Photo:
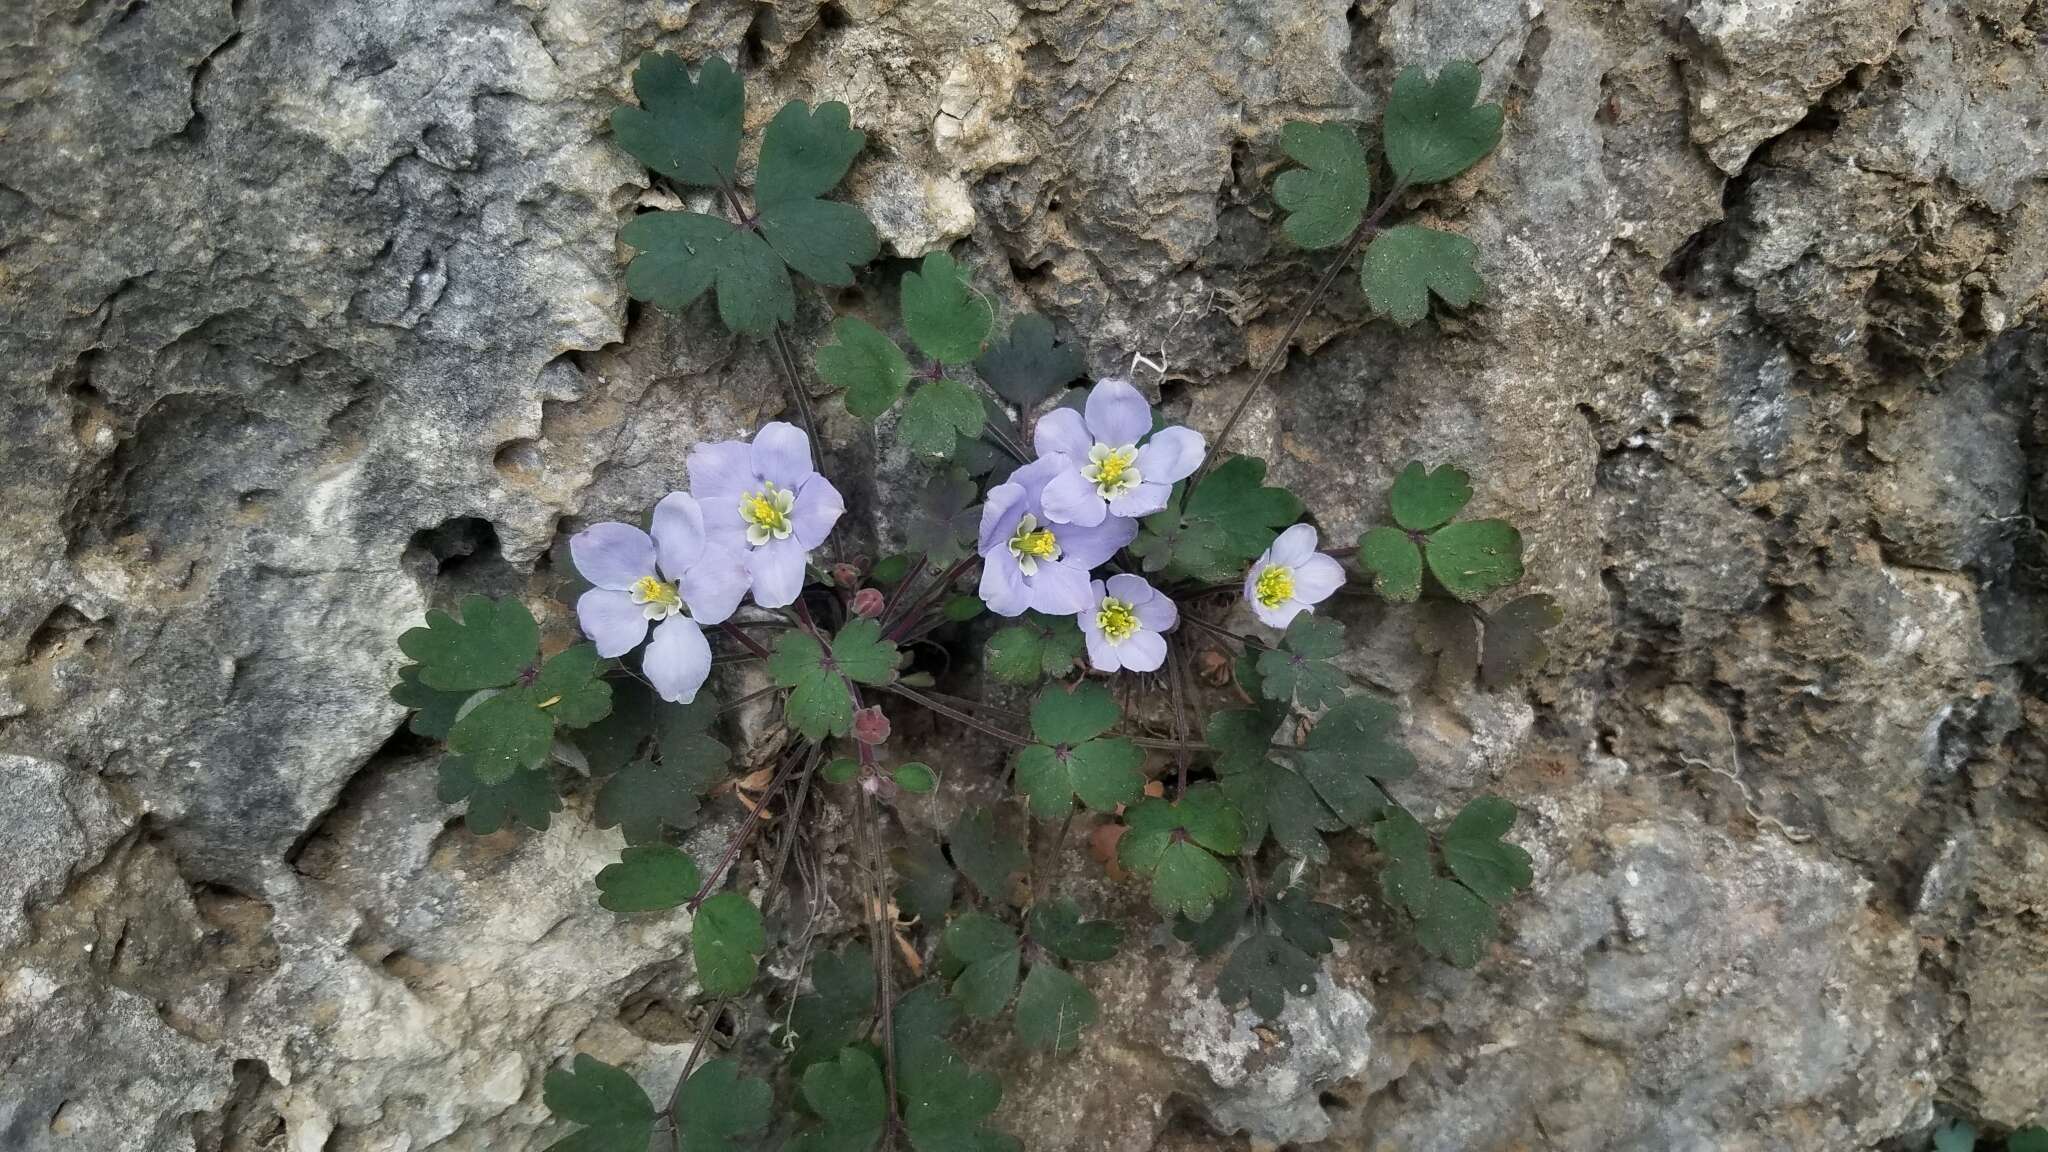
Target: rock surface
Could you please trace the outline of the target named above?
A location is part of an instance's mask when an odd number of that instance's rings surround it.
[[[1372,322],[1346,277],[1238,433],[1342,540],[1375,518],[1395,469],[1412,457],[1463,464],[1478,476],[1477,508],[1523,528],[1532,581],[1566,608],[1547,669],[1523,697],[1430,694],[1404,611],[1347,605],[1353,672],[1401,693],[1423,770],[1401,799],[1433,815],[1488,787],[1518,801],[1539,881],[1476,973],[1428,964],[1393,932],[1355,844],[1324,892],[1360,927],[1315,992],[1265,1031],[1206,996],[1215,971],[1162,944],[1093,972],[1106,1019],[1073,1058],[1012,1057],[1004,1119],[1031,1149],[1212,1149],[1294,1142],[1367,1149],[1864,1150],[1919,1147],[1939,1108],[2001,1130],[2048,1109],[2048,696],[2048,540],[2033,517],[2047,504],[2048,10],[2028,0],[1365,1],[697,0],[16,0],[0,10],[0,566],[0,1149],[49,1150],[539,1148],[551,1140],[539,1080],[572,1049],[626,1064],[661,1091],[699,1028],[680,918],[619,923],[595,906],[589,878],[618,848],[578,796],[545,834],[471,837],[433,797],[433,761],[387,698],[400,633],[428,606],[476,589],[548,606],[556,542],[587,520],[630,517],[677,484],[687,445],[758,425],[781,406],[769,359],[708,321],[627,305],[616,229],[648,189],[605,125],[641,50],[726,55],[748,75],[757,119],[783,97],[845,100],[872,141],[848,183],[896,258],[951,244],[992,296],[1084,336],[1096,371],[1162,357],[1167,407],[1213,431],[1323,265],[1279,240],[1269,190],[1289,118],[1374,118],[1399,67],[1474,58],[1509,125],[1494,157],[1412,205],[1480,243],[1485,305],[1406,332]],[[903,476],[828,402],[829,464],[855,498],[848,538],[873,542]],[[1143,908],[1081,859],[1071,878],[1099,907]],[[884,263],[834,305],[888,307],[895,273]],[[807,300],[795,344],[814,347],[831,313]],[[933,756],[995,757],[957,740]]]

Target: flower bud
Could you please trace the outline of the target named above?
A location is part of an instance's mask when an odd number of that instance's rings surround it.
[[[879,617],[886,606],[885,596],[878,588],[861,588],[852,598],[852,609],[856,616],[871,618]]]
[[[891,731],[890,722],[879,706],[868,706],[856,712],[853,718],[852,729],[855,739],[863,744],[878,745],[886,741]]]

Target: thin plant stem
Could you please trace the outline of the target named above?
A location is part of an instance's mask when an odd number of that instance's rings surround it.
[[[977,555],[969,555],[948,568],[941,576],[914,598],[888,632],[887,638],[893,643],[900,643],[924,612],[933,598],[947,588],[961,575],[982,559]]]
[[[917,690],[898,684],[891,684],[886,690],[983,734],[1017,745],[1030,745],[1038,742],[1034,738],[990,724]],[[1192,754],[1213,751],[1206,743],[1158,739],[1139,736],[1118,736],[1137,746],[1159,750],[1176,751],[1184,748]]]
[[[1270,650],[1274,647],[1260,638],[1246,634],[1237,633],[1189,613],[1183,619],[1221,638],[1246,646],[1261,650]]]
[[[685,906],[694,915],[715,890],[717,886],[762,822],[767,805],[766,798],[779,792],[801,759],[800,755],[791,753],[786,755],[763,795],[763,801],[751,806],[746,819],[739,831],[729,840],[718,863],[706,876],[699,889]]]
[[[771,656],[770,651],[729,619],[719,625],[722,633],[740,644],[756,657],[766,660]]]
[[[1167,673],[1173,712],[1175,740],[1178,746],[1175,750],[1176,772],[1176,803],[1184,799],[1188,784],[1190,761],[1186,746],[1187,729],[1186,703],[1179,669],[1181,661],[1180,645],[1169,643]]]
[[[745,694],[719,707],[716,714],[722,714],[734,710],[760,698],[783,690],[781,685],[772,684]]]
[[[1221,457],[1223,447],[1244,415],[1255,395],[1286,360],[1296,335],[1340,273],[1349,267],[1360,246],[1378,230],[1379,223],[1391,206],[1407,190],[1406,182],[1397,182],[1347,239],[1335,260],[1331,263],[1303,303],[1296,309],[1280,341],[1243,393],[1219,434],[1212,440],[1205,463],[1194,480],[1207,472],[1209,463]]]
[[[918,576],[922,574],[927,558],[926,554],[919,554],[911,563],[904,576],[886,599],[880,619],[889,620],[891,615],[906,593],[914,584]]]

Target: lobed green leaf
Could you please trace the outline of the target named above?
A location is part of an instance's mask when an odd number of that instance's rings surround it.
[[[844,391],[847,410],[861,419],[873,420],[891,407],[901,396],[910,378],[909,360],[891,339],[865,321],[853,316],[839,316],[831,326],[832,343],[818,350],[815,367],[820,378]]]
[[[683,184],[712,187],[732,183],[737,164],[744,108],[744,84],[723,59],[714,56],[703,63],[693,81],[682,57],[667,53],[648,53],[641,55],[632,80],[640,105],[615,107],[611,119],[615,139],[646,166]]]
[[[994,318],[990,304],[975,292],[968,281],[966,271],[945,251],[934,251],[926,255],[919,271],[905,273],[901,282],[901,310],[904,327],[922,354],[943,364],[961,364],[976,359],[988,339]]]
[[[706,994],[713,996],[734,996],[745,992],[757,974],[757,957],[766,950],[765,930],[759,910],[740,892],[729,890],[714,895],[700,906],[692,928],[691,940],[698,980]]]
[[[1289,213],[1281,227],[1290,240],[1304,249],[1323,249],[1343,244],[1360,225],[1371,198],[1371,171],[1358,137],[1348,126],[1326,123],[1290,122],[1283,127],[1281,145],[1288,156],[1303,167],[1283,173],[1274,183],[1274,198]]]
[[[693,859],[678,848],[664,844],[643,844],[624,848],[619,862],[608,865],[597,874],[596,883],[600,892],[599,905],[622,916],[677,907],[691,899],[701,885],[701,876]]]
[[[1426,319],[1431,295],[1456,308],[1466,308],[1479,298],[1485,286],[1477,268],[1478,247],[1466,236],[1415,225],[1402,225],[1380,231],[1369,244],[1361,265],[1361,285],[1373,309],[1404,328]]]
[[[570,1068],[552,1068],[543,1080],[543,1103],[553,1116],[583,1127],[549,1146],[552,1152],[645,1152],[651,1139],[656,1114],[652,1102],[628,1072],[578,1052]]]
[[[1397,78],[1381,125],[1388,164],[1398,182],[1411,185],[1441,182],[1457,175],[1491,152],[1500,140],[1503,112],[1498,104],[1476,104],[1481,78],[1476,66],[1461,61],[1445,64],[1432,82],[1419,67],[1407,68]]]
[[[539,628],[523,603],[513,597],[497,600],[473,595],[462,601],[459,618],[435,609],[426,613],[425,627],[412,628],[398,637],[399,649],[418,664],[418,681],[427,688],[442,692],[470,692],[510,684],[538,660]]]
[[[1016,1000],[1015,1027],[1018,1038],[1030,1047],[1066,1052],[1078,1045],[1082,1031],[1097,1020],[1099,1012],[1095,996],[1076,976],[1050,963],[1034,964]]]

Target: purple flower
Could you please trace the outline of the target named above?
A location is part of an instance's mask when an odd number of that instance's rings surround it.
[[[809,442],[803,432],[786,422],[764,424],[751,443],[735,440],[695,445],[686,460],[692,491],[700,503],[709,540],[743,555],[756,604],[780,608],[794,602],[804,584],[808,553],[822,544],[845,509],[842,495],[825,477],[814,470]]]
[[[1079,623],[1085,638],[1090,665],[1100,672],[1124,671],[1149,672],[1162,667],[1168,650],[1163,634],[1177,626],[1178,612],[1174,602],[1137,575],[1119,574],[1091,584],[1092,603],[1079,614]]]
[[[1244,598],[1254,613],[1266,625],[1284,629],[1296,615],[1331,596],[1343,583],[1346,575],[1339,561],[1315,551],[1319,539],[1315,527],[1298,523],[1284,531],[1251,567],[1244,585]]]
[[[1046,486],[1043,497],[1046,519],[1090,527],[1101,523],[1106,516],[1139,517],[1164,509],[1173,484],[1191,475],[1200,466],[1206,447],[1201,434],[1177,425],[1153,432],[1151,407],[1128,379],[1108,378],[1096,384],[1085,401],[1085,415],[1070,408],[1059,408],[1040,418],[1035,431],[1035,448],[1042,459],[1058,456],[1068,462]]]
[[[688,493],[671,493],[656,504],[651,535],[634,526],[613,522],[598,523],[570,538],[570,551],[578,572],[595,587],[578,598],[578,623],[604,658],[622,656],[641,642],[653,625],[653,638],[642,657],[643,671],[662,699],[681,704],[692,701],[710,671],[711,652],[698,622],[720,623],[730,616],[747,590],[747,571],[737,554],[708,543],[701,509]]]
[[[1041,496],[1053,477],[1070,466],[1062,455],[1042,457],[1016,470],[1007,482],[989,490],[983,507],[978,549],[984,560],[979,592],[990,611],[1003,616],[1018,616],[1028,609],[1051,615],[1075,615],[1091,605],[1090,571],[1136,537],[1137,522],[1123,517],[1108,517],[1091,526],[1047,522]]]

